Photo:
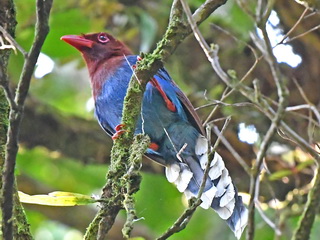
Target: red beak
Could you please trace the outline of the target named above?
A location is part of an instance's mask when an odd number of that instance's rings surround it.
[[[94,42],[90,40],[83,38],[85,37],[74,35],[65,35],[60,38],[60,40],[62,40],[71,45],[80,51],[82,51],[85,47],[90,48],[92,48]]]

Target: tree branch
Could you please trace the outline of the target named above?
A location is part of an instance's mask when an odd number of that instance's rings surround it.
[[[23,69],[20,78],[15,99],[15,105],[11,106],[9,118],[10,123],[8,131],[8,135],[5,164],[4,165],[4,170],[2,179],[3,183],[3,195],[2,208],[3,212],[2,219],[2,230],[4,239],[12,239],[13,235],[13,223],[12,225],[13,207],[14,183],[15,181],[14,172],[18,147],[18,137],[20,124],[23,112],[23,107],[28,91],[35,64],[36,64],[40,51],[49,30],[48,22],[50,10],[52,5],[52,0],[37,0],[37,18],[35,34],[35,38],[30,51],[24,63]]]
[[[127,219],[125,224],[122,230],[123,235],[125,238],[129,238],[132,230],[134,222],[138,219],[135,209],[135,201],[132,195],[139,190],[139,186],[141,181],[141,176],[139,172],[141,167],[141,160],[144,154],[150,143],[149,137],[144,135],[136,135],[133,143],[131,146],[131,152],[129,162],[131,165],[126,174],[122,177],[123,181],[123,184],[126,184],[126,192],[124,198],[123,204],[125,209],[127,213]]]
[[[256,161],[253,167],[253,171],[251,176],[250,187],[249,217],[248,222],[247,239],[252,240],[254,237],[254,229],[255,203],[258,197],[259,192],[259,188],[257,184],[259,179],[262,163],[269,145],[276,131],[279,126],[284,114],[286,105],[286,99],[288,95],[288,91],[286,87],[285,82],[279,68],[279,66],[275,57],[273,54],[271,44],[266,28],[267,21],[273,7],[273,1],[269,1],[267,10],[265,16],[260,16],[261,21],[262,22],[258,23],[263,34],[264,44],[265,47],[260,49],[268,63],[271,70],[272,76],[277,88],[278,96],[278,108],[275,115],[271,120],[272,122],[268,130],[265,135],[263,140],[260,146]]]
[[[297,228],[294,233],[292,239],[293,240],[302,240],[309,239],[311,231],[316,215],[318,212],[320,205],[320,168],[318,167],[313,188],[311,190],[308,195],[308,200],[305,207],[304,211],[299,221]]]

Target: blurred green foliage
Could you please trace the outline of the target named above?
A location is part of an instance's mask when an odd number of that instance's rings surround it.
[[[87,72],[78,51],[59,40],[62,35],[102,31],[109,31],[128,44],[135,52],[152,50],[166,29],[172,0],[156,1],[138,0],[134,1],[118,0],[73,1],[55,0],[50,20],[50,32],[43,47],[42,52],[50,57],[55,63],[54,71],[39,79],[33,77],[31,85],[30,95],[35,98],[53,106],[64,114],[77,115],[84,118],[93,118],[93,109],[87,106],[91,95]],[[83,165],[72,159],[67,159],[59,154],[40,147],[29,150],[22,146],[19,153],[17,167],[17,176],[27,176],[51,191],[67,191],[90,195],[95,194],[100,195],[100,188],[104,185],[107,166],[95,165]],[[143,179],[140,190],[136,195],[137,213],[142,219],[137,222],[144,225],[157,237],[164,232],[179,216],[183,211],[186,205],[181,193],[161,175],[143,173]],[[217,100],[225,88],[217,78],[209,64],[201,64],[207,60],[199,47],[194,45],[194,37],[189,37],[185,42],[169,60],[167,67],[172,77],[187,94],[191,94],[191,99],[200,105],[205,103],[203,92],[207,89],[206,97]],[[169,238],[175,240],[214,239],[234,239],[233,235],[224,222],[211,210],[206,211],[199,208],[185,230]],[[250,18],[231,0],[226,5],[222,7],[200,27],[205,37],[210,43],[214,38],[211,23],[217,24],[236,34],[243,40],[249,40],[248,32],[253,29],[254,25]],[[25,205],[30,224],[36,239],[81,239],[81,235],[86,229],[72,229],[68,225],[51,220],[44,214]],[[29,49],[33,39],[35,16],[35,5],[34,0],[16,1],[18,27],[16,31],[16,40],[24,49]],[[11,82],[16,85],[23,63],[23,57],[19,54],[11,57],[9,68]],[[221,58],[222,62],[233,53],[242,53],[246,46],[232,42],[223,42],[224,38],[220,38],[222,47],[226,44],[222,51]],[[274,231],[259,218],[257,225],[257,236],[263,240],[274,239]],[[29,190],[28,194],[46,194],[43,192],[34,192],[35,186],[24,186],[24,182],[19,182],[19,186]],[[203,1],[199,0],[193,0],[188,2],[192,9],[196,9]],[[221,112],[232,116],[235,112],[233,107],[225,107]],[[290,219],[288,223],[290,231],[296,224],[298,219]],[[255,112],[250,113],[244,108],[245,115],[249,118],[255,118]],[[288,239],[291,234],[289,230],[281,239]],[[230,101],[234,98],[242,98],[238,95],[234,95],[225,101]],[[315,239],[320,230],[313,232]],[[274,215],[273,210],[269,210],[270,216]],[[245,70],[237,68],[237,73]],[[207,115],[207,110],[202,111]]]

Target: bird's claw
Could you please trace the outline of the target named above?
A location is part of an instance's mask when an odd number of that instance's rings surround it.
[[[137,56],[137,62],[142,60],[143,59],[139,56]],[[132,68],[135,69],[136,69],[136,64],[132,65]]]
[[[120,124],[116,126],[115,129],[116,130],[115,134],[113,134],[112,138],[113,140],[118,139],[120,135],[121,135],[125,132],[127,132],[127,130],[123,130],[123,127],[126,125],[122,124]]]

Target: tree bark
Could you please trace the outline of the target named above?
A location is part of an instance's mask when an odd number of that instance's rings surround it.
[[[27,223],[26,217],[23,209],[19,201],[16,189],[16,185],[14,183],[14,191],[13,198],[14,202],[13,215],[13,223],[11,226],[13,229],[13,236],[10,238],[25,240],[32,239],[29,227]],[[9,105],[3,88],[0,88],[0,167],[1,175],[2,177],[5,159],[6,145],[7,139],[7,135],[9,123]],[[15,28],[17,23],[15,17],[15,8],[14,4],[12,0],[0,0],[0,21],[1,25],[9,35],[10,34],[13,38],[15,34]],[[7,68],[10,54],[12,50],[10,49],[5,49],[0,51],[0,81],[2,84],[8,81],[7,76]],[[1,196],[1,200],[3,196],[2,182],[2,178],[0,178]],[[2,233],[5,240],[5,231],[9,230],[2,227]],[[4,207],[1,202],[2,209],[1,207],[2,215]],[[2,38],[5,34],[1,34]]]

